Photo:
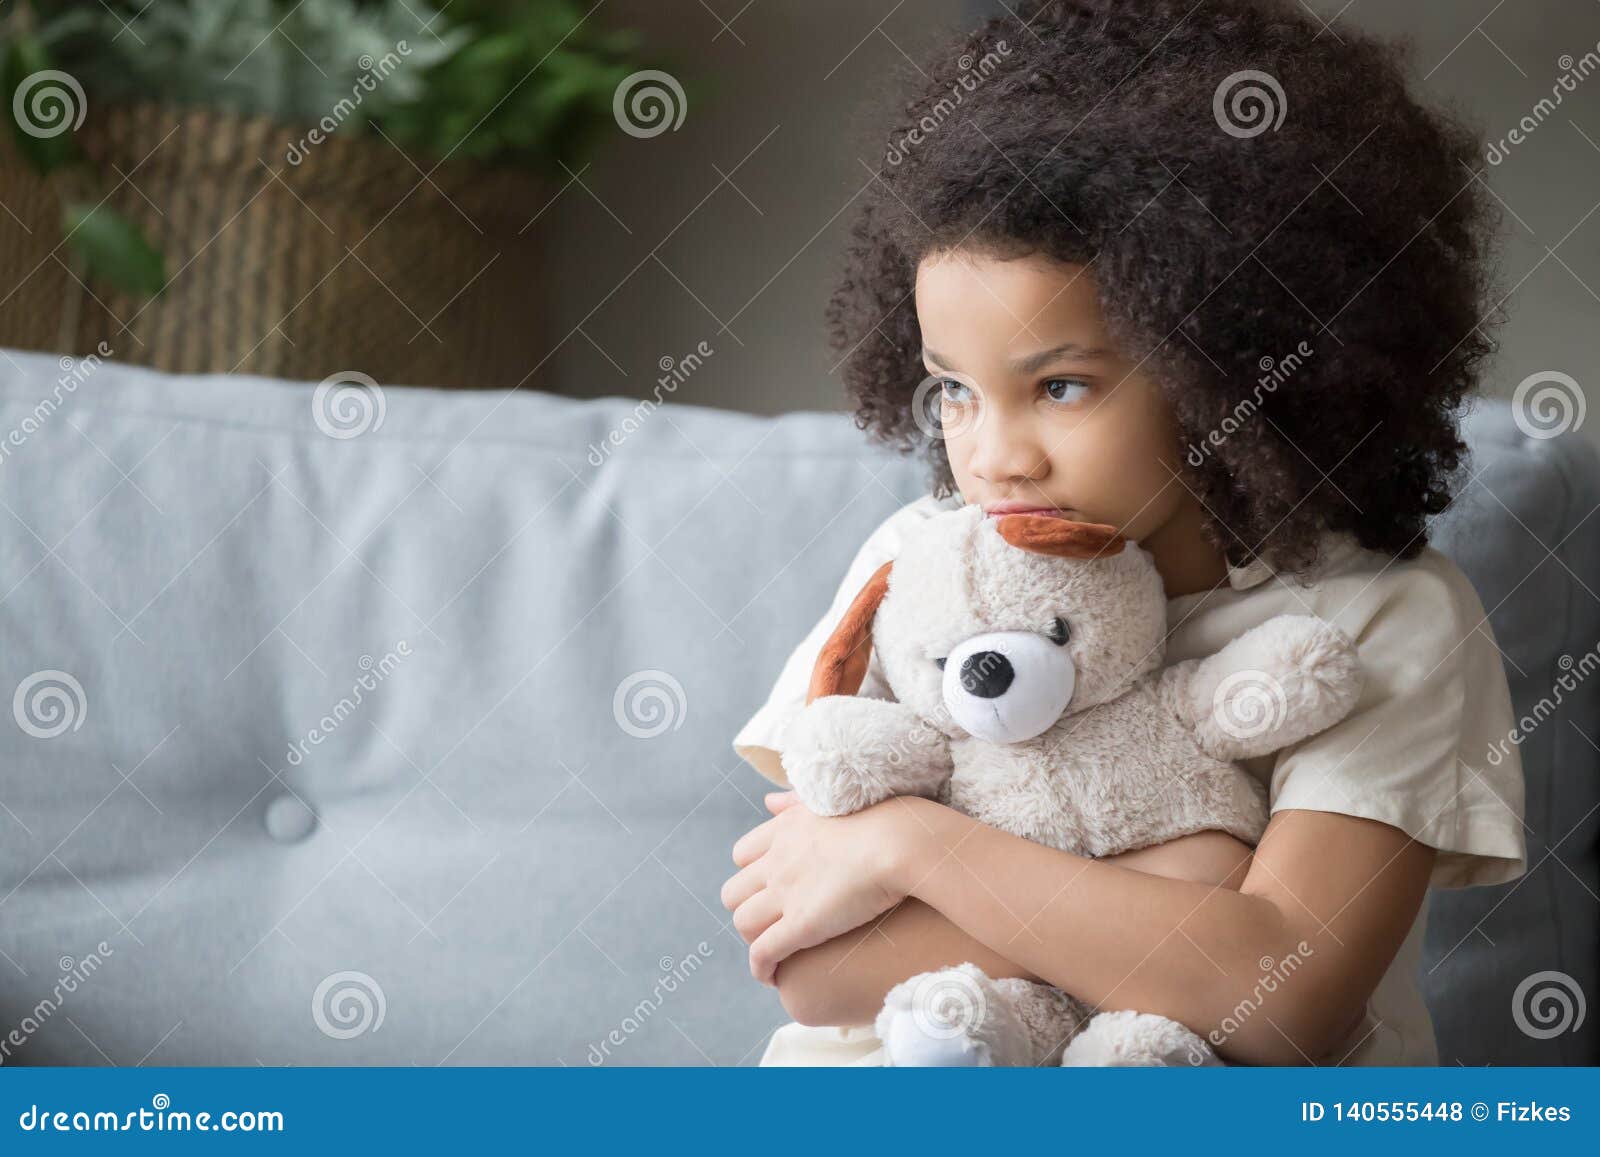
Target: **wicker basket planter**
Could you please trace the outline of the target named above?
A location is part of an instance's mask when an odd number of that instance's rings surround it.
[[[116,358],[175,372],[240,372],[312,381],[353,369],[384,383],[497,388],[519,384],[543,358],[533,221],[550,193],[542,181],[525,171],[410,158],[377,134],[338,133],[313,145],[299,129],[211,110],[140,105],[99,110],[79,137],[101,184],[93,194],[136,222],[166,255],[169,287],[157,300],[136,300],[76,280],[61,240],[58,195],[5,149],[0,161],[0,284],[0,345],[83,354],[105,343]]]

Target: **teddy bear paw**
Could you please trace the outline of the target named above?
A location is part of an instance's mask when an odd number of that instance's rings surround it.
[[[891,989],[874,1026],[884,1049],[885,1064],[891,1067],[983,1067],[1028,1064],[1032,1043],[1022,1022],[993,982],[974,965],[966,965],[917,975]]]
[[[1180,1023],[1158,1015],[1125,1010],[1097,1014],[1066,1047],[1060,1064],[1069,1067],[1175,1067],[1220,1066],[1222,1062],[1207,1041]]]

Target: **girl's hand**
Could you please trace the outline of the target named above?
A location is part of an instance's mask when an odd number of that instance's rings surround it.
[[[750,946],[751,973],[764,984],[774,984],[777,966],[790,955],[848,932],[896,906],[907,894],[897,880],[907,838],[907,822],[916,823],[907,799],[892,799],[846,817],[818,817],[799,804],[793,792],[770,793],[765,801],[774,817],[744,835],[733,848],[733,860],[742,869],[725,883],[721,893],[723,905],[734,912],[734,926]]]

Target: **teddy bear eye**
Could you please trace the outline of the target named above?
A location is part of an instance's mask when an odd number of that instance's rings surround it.
[[[1064,618],[1058,616],[1054,620],[1048,637],[1057,645],[1065,645],[1070,639],[1071,635],[1070,626]]]
[[[942,670],[944,669],[946,665],[947,657],[939,657],[934,660],[938,668]]]

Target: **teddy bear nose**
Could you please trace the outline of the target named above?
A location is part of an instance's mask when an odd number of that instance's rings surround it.
[[[960,680],[965,690],[974,696],[986,699],[997,699],[1010,687],[1015,675],[1014,668],[1006,656],[997,651],[981,651],[968,656],[963,662],[960,669]]]

